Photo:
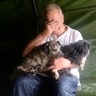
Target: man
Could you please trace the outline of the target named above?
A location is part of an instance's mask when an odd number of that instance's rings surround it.
[[[59,70],[63,68],[71,68],[70,71],[72,75],[64,75],[62,76],[57,80],[56,81],[51,78],[51,76],[45,73],[41,73],[34,76],[32,74],[26,75],[21,75],[16,81],[14,85],[13,94],[13,96],[38,96],[39,92],[43,90],[47,87],[51,88],[47,90],[47,91],[51,89],[55,90],[54,93],[55,93],[54,95],[50,94],[53,96],[75,96],[76,94],[77,87],[80,86],[79,77],[79,75],[78,68],[73,67],[69,60],[59,57],[61,58],[55,59],[53,61],[53,66],[50,66],[49,69],[50,70],[54,68],[57,68],[55,69]],[[80,32],[76,30],[71,28],[68,26],[64,24],[64,16],[61,9],[58,5],[54,4],[49,4],[45,9],[44,15],[45,17],[45,25],[43,31],[34,39],[29,42],[26,47],[24,51],[23,52],[23,57],[25,57],[31,50],[45,42],[48,41],[55,39],[55,40],[60,42],[62,46],[78,41],[83,39],[81,34]],[[75,77],[75,78],[72,76],[73,74]],[[54,88],[53,86],[54,84]]]

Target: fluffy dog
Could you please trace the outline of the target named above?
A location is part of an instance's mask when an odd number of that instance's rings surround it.
[[[83,67],[86,61],[86,59],[88,56],[90,52],[91,46],[91,44],[86,40],[80,40],[74,43],[68,44],[70,45],[64,45],[66,46],[62,47],[63,57],[70,60],[71,62],[71,64],[75,64],[77,68],[78,67],[80,67],[83,71]],[[61,75],[67,73],[65,74],[70,74],[70,68],[66,68],[68,69],[64,69],[60,70],[58,75],[58,73],[56,69],[54,69],[55,71],[56,76],[55,74],[56,77],[54,78],[59,78],[59,75],[60,74]]]
[[[43,44],[34,49],[29,55],[25,57],[22,63],[18,66],[17,65],[17,69],[22,71],[26,73],[31,73],[35,74],[45,71],[47,71],[47,67],[49,66],[49,63],[52,58],[63,57],[70,60],[72,64],[76,64],[77,67],[77,65],[80,66],[82,65],[82,62],[83,58],[87,58],[88,55],[90,51],[91,46],[89,42],[86,40],[81,40],[77,42],[69,44],[70,45],[65,45],[63,48],[58,41],[53,41],[55,40],[51,41],[50,41]],[[59,77],[59,73],[62,74],[70,74],[70,69],[63,69],[59,71],[58,72],[55,68],[55,78],[58,79]]]
[[[71,45],[67,45],[62,48],[62,52],[63,52],[65,58],[70,60],[72,62],[70,63],[78,64],[80,66],[82,63],[83,58],[87,58],[88,54],[89,55],[91,47],[91,44],[86,40],[80,40],[74,43],[69,44]]]

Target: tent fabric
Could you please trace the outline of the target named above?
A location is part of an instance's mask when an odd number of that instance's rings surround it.
[[[42,28],[43,24],[43,20],[42,13],[45,6],[50,3],[54,3],[59,4],[63,11],[65,19],[65,24],[69,25],[69,26],[78,30],[81,32],[84,38],[85,39],[89,40],[92,44],[92,49],[89,57],[84,68],[85,70],[82,72],[80,69],[81,76],[81,80],[83,84],[80,94],[84,94],[79,96],[90,96],[86,93],[93,95],[91,94],[96,94],[96,80],[95,82],[96,76],[96,60],[95,62],[96,56],[96,31],[95,33],[96,27],[96,0],[1,0],[0,3],[0,34],[0,53],[1,63],[3,67],[4,68],[0,68],[0,74],[2,77],[2,79],[0,80],[2,88],[0,88],[0,92],[1,91],[3,90],[3,86],[5,88],[7,84],[5,82],[10,79],[9,78],[13,70],[18,63],[20,63],[22,56],[21,57],[22,51],[27,42],[29,41],[37,35]],[[6,72],[8,73],[4,73],[4,70],[8,71]],[[3,72],[3,77],[2,75]],[[6,69],[5,67],[6,65]]]

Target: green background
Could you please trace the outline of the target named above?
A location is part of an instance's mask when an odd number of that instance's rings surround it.
[[[78,30],[81,32],[84,38],[85,39],[89,40],[92,44],[92,49],[90,54],[88,58],[85,66],[83,71],[80,70],[81,76],[81,82],[82,86],[81,91],[78,91],[78,96],[96,96],[96,72],[96,31],[95,33],[96,27],[96,0],[1,0],[0,3],[0,57],[1,61],[0,74],[0,90],[1,94],[2,94],[10,84],[10,77],[15,67],[21,62],[22,56],[22,51],[24,47],[27,43],[29,41],[33,38],[38,34],[41,29],[42,31],[43,21],[44,21],[42,15],[43,10],[46,5],[50,3],[56,3],[60,5],[62,9],[65,16],[65,24],[69,25],[69,26]],[[34,9],[34,5],[35,3],[36,10]]]

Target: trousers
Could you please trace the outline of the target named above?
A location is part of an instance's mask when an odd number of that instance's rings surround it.
[[[59,76],[61,77],[57,80],[56,80],[52,78],[42,76],[37,74],[37,75],[28,74],[28,75],[23,74],[17,78],[14,84],[12,92],[12,96],[76,96],[76,93],[78,81],[77,77],[74,77],[69,75],[65,75]]]

